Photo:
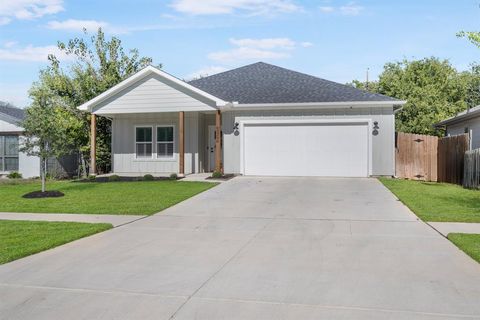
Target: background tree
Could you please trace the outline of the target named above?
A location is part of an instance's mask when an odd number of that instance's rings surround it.
[[[49,66],[40,71],[39,79],[30,90],[30,96],[34,99],[41,92],[48,92],[59,101],[57,105],[63,108],[69,115],[68,119],[74,119],[83,125],[81,127],[73,126],[75,130],[68,132],[73,136],[67,140],[73,143],[73,148],[79,151],[82,167],[83,176],[88,172],[87,165],[89,158],[89,115],[79,111],[77,107],[107,90],[144,67],[152,63],[152,59],[147,57],[140,57],[137,49],[130,50],[127,54],[121,44],[121,40],[115,37],[107,40],[103,31],[99,28],[97,33],[89,39],[85,29],[84,37],[74,38],[65,43],[58,41],[58,47],[65,55],[73,57],[73,61],[61,61],[54,55],[49,55]],[[111,158],[110,144],[111,138],[111,122],[107,119],[100,116],[97,122],[97,165],[100,172],[108,172],[110,168]]]
[[[75,117],[62,105],[62,101],[48,90],[35,89],[32,93],[33,104],[26,110],[26,116],[22,124],[24,131],[21,151],[31,156],[39,156],[41,163],[41,170],[42,192],[46,191],[47,160],[52,157],[59,157],[71,153],[72,146],[75,145],[75,134],[71,133],[77,131],[84,126],[79,119]]]
[[[408,101],[401,112],[397,113],[396,120],[396,131],[424,134],[441,134],[432,125],[463,110],[480,102],[479,98],[474,89],[480,80],[479,72],[474,70],[460,73],[446,60],[431,57],[418,60],[404,60],[399,62],[387,63],[377,82],[368,84],[370,91]],[[354,81],[352,85],[365,90],[365,83]]]

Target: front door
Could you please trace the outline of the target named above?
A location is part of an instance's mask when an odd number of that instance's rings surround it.
[[[208,142],[207,146],[208,162],[208,166],[209,172],[213,172],[215,168],[215,135],[216,133],[215,126],[208,126]]]

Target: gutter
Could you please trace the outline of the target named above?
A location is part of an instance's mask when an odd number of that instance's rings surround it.
[[[324,109],[333,108],[351,108],[378,107],[400,106],[395,111],[401,110],[406,101],[353,101],[351,102],[327,102],[295,103],[273,103],[251,104],[240,104],[237,102],[226,103],[221,109],[225,111],[232,110],[270,110],[293,109],[315,109],[320,108]]]

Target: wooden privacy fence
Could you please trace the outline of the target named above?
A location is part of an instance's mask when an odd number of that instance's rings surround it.
[[[399,132],[396,136],[396,176],[402,178],[430,181],[437,181],[437,161],[438,137],[425,135],[412,134]]]
[[[464,166],[464,173],[463,186],[467,188],[476,188],[476,189],[480,188],[480,149],[474,149],[465,153]]]
[[[453,136],[441,138],[439,139],[438,150],[438,182],[445,182],[457,184],[462,184],[464,172],[464,157],[469,148],[469,134],[462,134]]]
[[[468,150],[469,140],[467,134],[455,136],[439,138],[435,136],[411,134],[407,133],[397,133],[396,138],[396,177],[418,180],[445,182],[461,184],[463,179],[464,154]]]

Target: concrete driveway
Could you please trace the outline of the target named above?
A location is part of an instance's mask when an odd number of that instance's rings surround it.
[[[0,319],[296,319],[480,319],[480,266],[431,228],[421,222],[375,179],[267,178],[244,178],[232,180],[154,216],[33,256],[0,266]]]

